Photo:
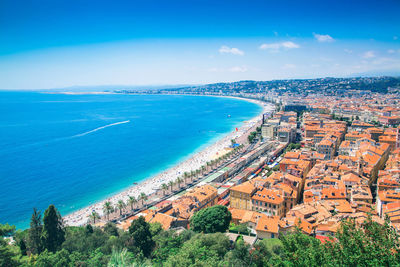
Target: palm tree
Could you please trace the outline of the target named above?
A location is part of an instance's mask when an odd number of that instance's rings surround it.
[[[113,206],[112,206],[111,202],[108,201],[104,203],[103,208],[104,213],[107,215],[107,220],[109,220],[109,216],[111,212],[112,213],[114,210]]]
[[[131,207],[132,212],[133,210],[133,205],[137,203],[137,199],[133,196],[127,196],[129,197],[128,199],[128,203]]]
[[[191,174],[194,178],[196,175],[196,172],[192,170],[191,173]],[[196,178],[197,178],[198,177],[196,177]]]
[[[208,168],[210,165],[210,161],[207,161],[206,163],[207,169],[208,172]]]
[[[185,182],[185,184],[188,184],[187,179],[188,178],[189,178],[188,174],[187,173],[188,172],[185,172],[183,175],[182,177]],[[186,173],[186,176],[185,174]]]
[[[173,181],[169,181],[168,186],[170,186],[170,190],[172,194],[173,191],[173,187],[174,183]]]
[[[148,200],[148,198],[146,194],[142,192],[140,195],[140,197],[139,197],[142,202],[142,206],[144,206],[144,202]]]
[[[168,189],[168,185],[164,183],[161,185],[161,187],[163,191],[163,195],[165,196],[165,193]]]
[[[93,224],[95,224],[97,219],[100,219],[100,215],[95,211],[93,210],[91,214],[90,213],[89,218],[92,222],[93,220]]]
[[[184,172],[183,178],[184,178],[186,185],[187,183],[187,178],[189,178],[189,173],[188,172]]]
[[[119,200],[117,204],[117,208],[118,208],[120,212],[120,216],[122,216],[122,211],[126,206],[125,202],[123,200]]]
[[[183,181],[179,176],[175,181],[176,184],[178,184],[178,187],[181,188],[181,184]]]
[[[201,172],[203,176],[206,169],[206,166],[202,165],[201,168]]]
[[[227,158],[227,153],[224,154],[220,157],[222,157],[222,161],[225,162]]]
[[[195,172],[198,179],[199,177],[199,176],[201,172],[201,170],[200,169],[196,169]]]
[[[236,140],[235,139],[231,139],[231,145],[234,146],[232,145],[236,144]]]

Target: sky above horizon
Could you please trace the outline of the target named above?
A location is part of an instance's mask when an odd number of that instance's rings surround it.
[[[37,0],[1,0],[0,5],[0,89],[44,89],[76,86],[198,84],[244,80],[263,80],[324,77],[328,76],[341,77],[360,75],[400,74],[400,1],[347,1],[341,0],[287,1],[239,1],[195,0],[177,1],[147,0],[143,1]]]

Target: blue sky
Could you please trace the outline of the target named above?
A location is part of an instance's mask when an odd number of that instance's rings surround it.
[[[43,0],[1,0],[0,5],[0,89],[28,89],[55,88],[79,85],[123,85],[195,84],[241,80],[245,79],[262,80],[293,78],[306,78],[330,76],[347,76],[366,73],[400,73],[400,1],[298,1],[267,1],[249,0],[245,1],[189,0],[184,1],[146,0],[135,1]]]

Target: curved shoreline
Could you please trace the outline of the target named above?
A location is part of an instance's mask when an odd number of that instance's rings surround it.
[[[109,201],[114,205],[121,199],[126,202],[129,196],[133,196],[137,198],[142,192],[148,195],[152,193],[164,183],[167,183],[174,180],[185,172],[197,169],[204,165],[211,159],[225,148],[229,147],[231,143],[231,139],[237,139],[245,134],[261,119],[260,116],[264,113],[273,109],[273,108],[270,104],[256,100],[229,96],[213,96],[216,97],[220,97],[233,98],[254,103],[262,107],[262,111],[256,116],[244,122],[238,129],[238,131],[230,132],[204,148],[199,147],[200,151],[196,150],[183,159],[175,165],[164,170],[153,176],[144,179],[137,185],[131,186],[120,191],[105,199],[98,201],[94,204],[87,206],[64,216],[63,215],[64,223],[69,226],[77,226],[86,224],[88,220],[88,217],[93,210],[103,216],[102,206],[107,201]]]

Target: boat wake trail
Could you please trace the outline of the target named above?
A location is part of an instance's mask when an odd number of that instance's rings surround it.
[[[127,121],[123,121],[114,123],[99,127],[89,131],[79,134],[72,136],[71,138],[84,136],[91,133],[104,129],[110,127],[115,126],[121,124],[129,123],[131,121],[129,120],[125,120]]]
[[[61,141],[67,140],[84,136],[103,129],[121,124],[125,124],[130,122],[130,120],[125,120],[127,121],[124,121],[113,123],[99,127],[89,131],[71,136],[64,137],[52,139],[52,140],[41,141],[24,145],[20,146],[17,146],[7,150],[3,151],[2,152],[0,148],[0,156],[4,153],[9,153],[14,152],[27,147],[38,146],[42,146]]]

